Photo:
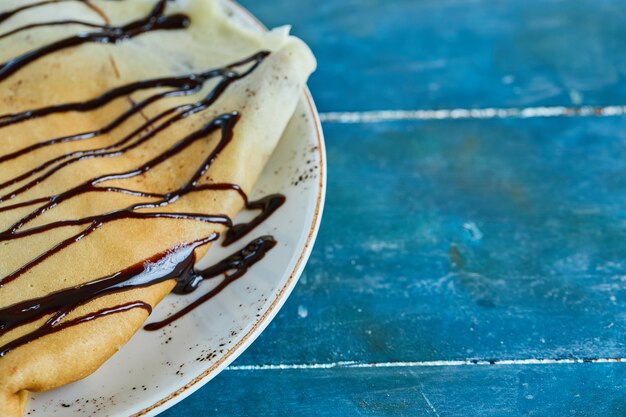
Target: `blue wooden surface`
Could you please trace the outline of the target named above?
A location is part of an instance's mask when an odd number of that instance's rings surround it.
[[[625,378],[626,366],[581,364],[577,365],[532,366],[504,366],[495,368],[480,366],[457,368],[423,368],[308,370],[256,371],[225,371],[206,388],[194,397],[165,414],[180,417],[191,417],[212,415],[279,416],[309,415],[314,416],[423,416],[465,416],[498,417],[503,415],[528,416],[623,416],[626,412]]]
[[[327,205],[318,241],[300,284],[269,328],[234,365],[192,396],[163,414],[167,417],[218,415],[382,415],[485,416],[529,415],[626,416],[625,364],[615,361],[626,356],[626,118],[612,117],[451,119],[369,123],[325,123],[329,166]],[[410,109],[488,108],[597,105],[626,105],[626,7],[619,0],[501,0],[345,0],[250,0],[241,2],[269,26],[289,23],[317,54],[320,66],[310,83],[321,112]],[[548,363],[531,364],[537,358]]]
[[[241,2],[269,26],[292,24],[294,33],[307,41],[316,53],[320,65],[310,84],[320,111],[376,110],[394,108],[430,108],[466,107],[589,104],[622,104],[626,91],[626,54],[624,50],[626,8],[620,0],[346,0],[248,0]]]

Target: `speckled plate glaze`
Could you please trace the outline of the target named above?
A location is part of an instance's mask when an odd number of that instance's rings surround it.
[[[317,112],[309,93],[306,89],[285,134],[253,193],[252,198],[279,191],[287,196],[287,203],[250,235],[250,239],[267,234],[273,235],[279,244],[244,276],[207,303],[175,323],[157,332],[139,331],[126,346],[93,375],[81,381],[49,392],[31,395],[26,411],[30,417],[59,416],[154,416],[180,401],[208,382],[236,358],[259,336],[279,310],[297,282],[312,249],[321,217],[325,192],[325,154],[323,138]],[[190,301],[189,297],[170,296],[155,309],[150,320],[161,319]],[[225,2],[234,17],[244,24],[257,30],[266,30],[246,11],[235,3]],[[246,241],[225,249],[215,244],[200,264],[208,265],[243,247]],[[213,284],[209,282],[201,286],[200,294],[210,289]],[[247,220],[243,212],[239,220]]]

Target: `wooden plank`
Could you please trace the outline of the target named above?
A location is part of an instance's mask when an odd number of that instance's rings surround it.
[[[591,104],[598,105],[625,104],[626,44],[626,9],[620,1],[584,0],[572,2],[557,0],[498,1],[486,0],[395,0],[347,0],[343,1],[287,0],[266,1],[242,0],[243,4],[269,26],[292,24],[295,32],[309,43],[319,59],[319,69],[310,82],[316,101],[322,111],[346,111],[391,109],[568,105]]]
[[[326,210],[317,245],[299,285],[276,319],[255,344],[239,359],[238,364],[299,364],[344,361],[375,362],[467,359],[504,359],[625,356],[626,309],[626,193],[626,119],[620,118],[434,121],[352,125],[330,124],[325,127],[328,139],[329,181]]]
[[[233,415],[248,416],[270,415],[275,416],[431,416],[435,417],[462,416],[554,416],[617,417],[626,414],[626,364],[578,364],[544,366],[475,366],[419,368],[388,368],[260,371],[225,371],[185,402],[162,414],[163,417],[229,416]]]

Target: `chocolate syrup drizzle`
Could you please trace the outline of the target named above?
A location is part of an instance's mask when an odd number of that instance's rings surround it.
[[[227,230],[223,244],[223,246],[227,246],[237,241],[246,235],[269,217],[286,202],[286,197],[279,194],[273,194],[253,202],[248,202],[246,198],[246,208],[249,210],[261,210],[261,213],[249,222],[233,225]]]
[[[251,202],[237,183],[198,184],[202,177],[233,138],[233,130],[241,115],[237,111],[218,116],[139,167],[125,172],[101,175],[58,194],[34,199],[0,207],[0,213],[31,206],[38,206],[7,229],[0,232],[0,242],[7,242],[69,226],[85,226],[84,230],[64,240],[0,279],[0,289],[50,257],[87,236],[109,222],[126,219],[168,218],[216,223],[228,227],[224,246],[241,239],[279,208],[286,201],[284,196],[276,194]],[[157,330],[169,324],[213,297],[241,276],[275,246],[276,242],[271,236],[262,236],[209,269],[194,271],[196,249],[218,239],[219,235],[214,233],[201,240],[182,244],[114,274],[34,299],[28,300],[0,309],[0,337],[24,325],[49,317],[42,326],[0,347],[0,358],[14,349],[39,338],[88,321],[139,308],[151,313],[151,306],[141,301],[134,301],[73,318],[66,319],[77,308],[103,296],[153,285],[173,279],[177,281],[174,293],[185,294],[195,291],[203,280],[225,276],[218,285],[185,308],[163,321],[147,325],[146,330]],[[200,91],[209,79],[219,78],[218,82],[202,100],[170,108],[151,118],[134,131],[112,144],[101,148],[70,152],[46,161],[28,172],[20,174],[0,184],[0,203],[6,202],[39,185],[56,172],[76,162],[89,159],[118,156],[147,142],[169,126],[210,107],[232,83],[252,73],[270,53],[262,51],[225,67],[200,73],[139,81],[115,88],[91,100],[54,105],[11,114],[0,115],[0,128],[63,112],[85,112],[100,108],[116,99],[139,91],[161,88],[168,89],[137,103],[100,129],[69,136],[48,139],[1,156],[0,165],[41,148],[67,142],[87,140],[112,131],[151,104],[171,97],[191,95]],[[190,23],[189,17],[181,14],[165,16],[166,0],[160,0],[147,17],[122,26],[96,25],[70,20],[28,25],[0,35],[0,39],[16,33],[44,26],[76,25],[95,27],[101,31],[75,35],[21,55],[0,65],[0,82],[26,66],[49,54],[90,42],[115,43],[155,30],[185,29]],[[215,132],[220,132],[221,136],[217,144],[191,177],[179,189],[163,194],[99,185],[109,181],[140,176]],[[126,208],[79,219],[57,221],[30,228],[24,227],[44,213],[77,196],[94,192],[112,192],[156,199],[156,201],[135,204]],[[251,222],[235,225],[226,215],[200,213],[142,212],[137,210],[165,207],[188,194],[207,190],[238,192],[247,209],[261,211]],[[0,14],[0,23],[25,10],[57,2],[78,1],[89,5],[88,0],[49,0],[24,6]],[[3,195],[1,190],[33,177],[27,183]]]
[[[218,77],[222,78],[203,100],[195,103],[182,105],[168,109],[149,119],[136,129],[112,145],[95,149],[71,152],[46,161],[33,169],[0,184],[0,190],[32,176],[51,167],[43,174],[9,194],[0,195],[0,203],[13,198],[40,183],[62,168],[77,162],[88,159],[116,156],[139,146],[176,122],[206,109],[217,100],[231,83],[250,74],[269,53],[260,52],[252,56],[223,68],[202,73],[168,78],[163,78],[137,82],[113,89],[97,98],[85,102],[60,104],[8,115],[0,115],[0,127],[57,113],[70,111],[85,112],[101,107],[116,99],[142,90],[163,87],[171,87],[175,89],[154,95],[141,102],[136,104],[103,128],[93,131],[43,141],[0,157],[0,163],[11,160],[40,148],[66,142],[89,139],[107,133],[120,125],[129,117],[139,112],[148,105],[163,98],[191,94],[200,90],[208,80]],[[235,68],[253,63],[251,67],[241,73],[236,72]],[[154,124],[165,119],[160,125]],[[148,128],[152,128],[148,133],[144,133]]]
[[[69,20],[53,21],[29,24],[4,33],[0,35],[0,39],[8,37],[24,31],[44,27],[76,25],[105,30],[113,29],[108,25],[109,22],[108,17],[97,7],[90,2],[90,0],[48,0],[23,6],[4,13],[0,13],[0,23],[23,11],[57,3],[73,1],[83,3],[87,7],[92,10],[108,24],[105,25],[94,24],[90,22],[75,20]],[[120,1],[118,0],[108,0],[111,1]]]
[[[190,25],[190,18],[184,14],[164,15],[166,5],[169,0],[160,0],[151,12],[145,17],[122,26],[108,27],[101,31],[81,33],[52,43],[19,56],[0,64],[0,82],[29,64],[50,54],[87,43],[117,43],[151,31],[184,29]]]
[[[221,276],[223,277],[222,281],[210,291],[203,295],[193,302],[167,318],[161,321],[148,324],[143,328],[149,331],[159,330],[177,320],[212,298],[219,293],[229,285],[244,275],[252,265],[264,258],[265,254],[275,246],[276,242],[272,236],[262,236],[249,243],[245,248],[231,255],[209,268],[203,270],[197,271],[190,269],[189,273],[181,275],[173,292],[177,294],[188,294],[195,291],[202,281]]]

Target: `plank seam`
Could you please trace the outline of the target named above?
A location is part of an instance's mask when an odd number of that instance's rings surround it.
[[[401,368],[424,367],[446,367],[469,366],[479,366],[528,365],[550,365],[569,364],[592,363],[626,363],[626,359],[622,358],[567,358],[545,359],[534,359],[529,359],[480,360],[453,360],[419,361],[383,362],[369,363],[365,363],[353,361],[344,361],[328,363],[306,364],[277,364],[255,365],[236,365],[230,366],[225,370],[232,371],[253,371],[276,370],[298,370],[321,369],[348,368]]]
[[[612,117],[626,115],[626,105],[618,105],[616,106],[584,106],[578,107],[552,106],[517,108],[481,108],[469,109],[465,108],[436,110],[432,109],[416,110],[389,110],[354,112],[327,112],[319,114],[321,121],[325,123],[375,123],[391,121],[414,120],[452,120],[473,119],[540,118],[569,117]]]

